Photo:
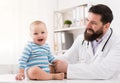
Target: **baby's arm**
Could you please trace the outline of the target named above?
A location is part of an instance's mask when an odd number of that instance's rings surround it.
[[[21,80],[25,78],[24,71],[25,68],[28,60],[30,56],[31,51],[30,44],[27,44],[24,49],[22,53],[22,55],[19,60],[19,72],[16,77],[16,80]]]

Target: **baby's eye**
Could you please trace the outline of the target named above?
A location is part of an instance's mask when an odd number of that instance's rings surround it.
[[[44,34],[46,32],[41,32],[41,34]]]
[[[38,33],[34,33],[34,35],[38,35]]]

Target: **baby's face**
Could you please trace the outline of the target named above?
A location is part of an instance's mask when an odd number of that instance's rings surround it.
[[[32,25],[31,28],[31,35],[34,43],[39,44],[37,45],[41,45],[45,44],[47,37],[47,30],[45,25],[43,24],[38,24],[36,25]]]

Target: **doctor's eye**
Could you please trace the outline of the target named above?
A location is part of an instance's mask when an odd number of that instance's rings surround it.
[[[93,25],[97,25],[97,23],[93,21],[93,22],[90,23]]]

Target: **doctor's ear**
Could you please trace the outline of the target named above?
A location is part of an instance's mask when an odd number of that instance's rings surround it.
[[[110,23],[109,22],[104,25],[106,30],[107,29],[110,27]]]

